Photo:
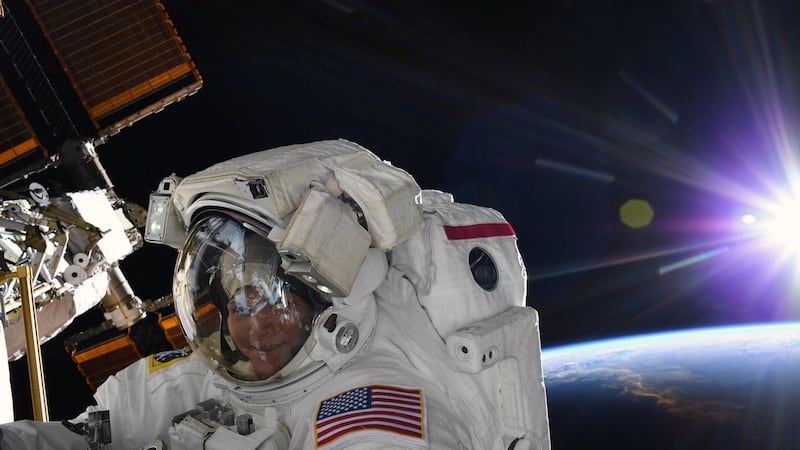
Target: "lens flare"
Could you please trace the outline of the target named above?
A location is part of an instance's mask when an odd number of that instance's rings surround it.
[[[758,220],[756,216],[752,214],[745,214],[741,216],[740,221],[743,224],[747,225],[751,225],[755,224]]]

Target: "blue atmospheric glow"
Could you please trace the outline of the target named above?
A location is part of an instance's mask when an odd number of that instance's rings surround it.
[[[543,347],[542,357],[544,362],[549,359],[553,359],[570,355],[591,353],[614,348],[629,348],[636,346],[668,345],[677,348],[693,342],[706,342],[719,340],[722,336],[732,336],[739,337],[750,334],[762,334],[767,332],[778,335],[785,335],[789,333],[797,333],[800,328],[800,321],[751,324],[743,325],[732,325],[675,330],[611,338],[593,341],[569,344],[553,347]]]

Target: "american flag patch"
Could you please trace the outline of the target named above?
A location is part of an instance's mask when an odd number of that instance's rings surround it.
[[[353,389],[330,398],[321,402],[316,416],[315,425],[316,447],[323,448],[335,442],[339,444],[357,437],[391,438],[414,444],[426,444],[425,423],[422,390],[382,385],[372,385]]]

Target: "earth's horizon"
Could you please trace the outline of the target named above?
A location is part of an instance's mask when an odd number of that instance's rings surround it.
[[[658,449],[785,449],[800,448],[800,350],[800,321],[766,324],[723,326],[662,332],[545,348],[542,356],[548,400],[553,449],[629,448]]]

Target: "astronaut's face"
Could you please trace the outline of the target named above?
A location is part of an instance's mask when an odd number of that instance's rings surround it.
[[[230,334],[240,352],[251,361],[256,375],[262,379],[270,377],[286,366],[307,339],[310,333],[309,325],[313,317],[313,311],[302,298],[293,292],[287,292],[287,305],[276,305],[271,303],[253,287],[248,286],[238,291],[227,303],[228,315],[227,321]]]

